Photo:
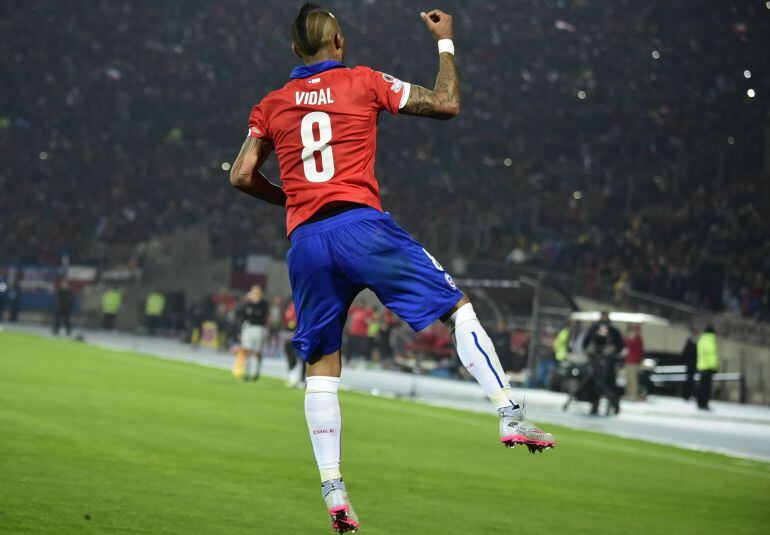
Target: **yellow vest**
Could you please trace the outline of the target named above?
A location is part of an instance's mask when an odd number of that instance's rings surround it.
[[[566,359],[568,352],[569,333],[569,329],[565,327],[558,334],[553,343],[553,348],[555,355],[556,361],[562,361]]]
[[[380,324],[376,321],[372,321],[367,327],[367,336],[371,338],[373,338],[377,336],[379,332],[380,328]]]
[[[157,292],[152,292],[147,298],[145,311],[147,316],[159,316],[162,314],[165,304],[165,297],[161,293]]]
[[[121,306],[122,300],[122,295],[119,291],[115,290],[108,290],[103,294],[102,299],[102,309],[103,313],[108,314],[117,314]]]
[[[697,343],[697,370],[701,371],[710,370],[716,371],[719,367],[719,359],[716,336],[714,333],[703,333],[700,337]]]

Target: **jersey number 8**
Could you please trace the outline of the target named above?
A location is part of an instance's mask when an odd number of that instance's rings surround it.
[[[332,136],[330,116],[326,113],[317,111],[309,113],[303,117],[301,124],[301,137],[303,145],[302,156],[305,176],[309,182],[325,182],[331,180],[335,172],[332,148],[329,144]],[[321,169],[318,169],[315,156],[316,152],[320,153]],[[314,125],[318,125],[318,140],[314,133]]]

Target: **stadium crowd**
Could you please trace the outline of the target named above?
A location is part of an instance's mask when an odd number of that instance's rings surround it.
[[[770,246],[767,214],[770,202],[764,152],[769,90],[765,45],[770,39],[770,21],[763,2],[603,2],[527,1],[515,6],[501,0],[469,3],[451,0],[440,6],[454,15],[463,95],[463,116],[450,124],[382,116],[378,168],[385,208],[441,258],[463,255],[538,264],[564,271],[579,271],[586,286],[615,283],[713,309],[729,308],[747,316],[770,317]],[[226,171],[244,136],[249,108],[267,92],[282,85],[296,62],[289,50],[289,27],[297,7],[294,3],[192,0],[184,3],[32,0],[17,3],[2,16],[0,116],[0,262],[55,263],[64,251],[76,262],[105,262],[103,245],[133,245],[174,228],[204,221],[216,256],[248,252],[285,253],[282,211],[243,196],[229,188]],[[349,65],[364,64],[430,87],[436,70],[435,48],[409,0],[340,0],[328,4],[341,20],[349,48]],[[277,179],[279,172],[273,159],[265,173]]]
[[[608,228],[595,219],[576,239],[564,242],[520,243],[518,249],[529,248],[535,259],[544,265],[582,274],[583,293],[591,295],[602,281],[613,283],[617,301],[623,301],[625,290],[630,289],[655,294],[696,307],[714,310],[727,310],[743,317],[770,320],[770,239],[770,223],[765,215],[770,207],[770,180],[747,181],[734,181],[715,193],[700,186],[690,195],[679,198],[667,198],[635,210],[622,227]]]

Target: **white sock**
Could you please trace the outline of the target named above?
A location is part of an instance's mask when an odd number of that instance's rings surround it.
[[[478,382],[496,409],[518,405],[510,394],[510,386],[498,358],[493,344],[478,320],[471,304],[467,303],[459,308],[447,321],[446,325],[452,335],[460,359],[465,367]]]
[[[340,472],[341,415],[338,398],[338,391],[340,379],[335,377],[312,376],[307,378],[305,401],[305,414],[313,450],[320,473],[322,482],[341,477]]]

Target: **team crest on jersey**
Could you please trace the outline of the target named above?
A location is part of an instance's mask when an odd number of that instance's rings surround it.
[[[450,274],[445,272],[445,278],[447,282],[452,289],[457,290],[457,287]]]
[[[394,93],[398,94],[404,86],[404,82],[386,73],[382,73],[382,77],[387,83],[391,84],[391,89]]]

